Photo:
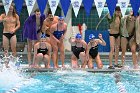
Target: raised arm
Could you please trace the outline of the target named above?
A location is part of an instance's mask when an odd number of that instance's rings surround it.
[[[102,46],[106,46],[106,43],[102,37],[102,34],[99,34],[99,39],[98,40],[99,44],[104,45]]]

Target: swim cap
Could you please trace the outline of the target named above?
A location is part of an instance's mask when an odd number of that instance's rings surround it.
[[[64,18],[65,17],[61,16],[60,15],[59,20],[64,20]]]
[[[82,37],[80,33],[78,33],[75,38],[77,39],[81,39]]]
[[[89,40],[93,39],[94,38],[96,37],[92,34],[89,35]]]
[[[46,38],[46,34],[42,34],[41,37],[42,38]]]

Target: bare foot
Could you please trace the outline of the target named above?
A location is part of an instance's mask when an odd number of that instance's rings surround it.
[[[45,64],[45,68],[50,68],[50,65],[48,65],[46,66]]]
[[[132,68],[137,69],[139,68],[138,65],[133,65],[135,66]]]

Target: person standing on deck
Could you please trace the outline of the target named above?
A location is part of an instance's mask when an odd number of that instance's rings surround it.
[[[121,15],[121,11],[119,6],[118,5],[115,9],[115,12],[113,16],[111,18],[109,14],[107,17],[108,21],[110,25],[110,33],[109,31],[110,38],[109,36],[110,40],[110,46],[109,61],[109,67],[107,68],[112,69],[114,69],[114,66],[116,67],[120,67],[118,64],[119,49],[120,45],[120,29]],[[113,60],[113,54],[115,57],[115,65],[113,66],[112,62]],[[114,52],[115,50],[115,54]]]
[[[32,63],[31,58],[32,60],[31,52],[35,43],[38,41],[36,40],[39,40],[41,32],[40,29],[42,28],[43,22],[45,18],[45,17],[44,13],[42,16],[39,9],[36,9],[34,12],[34,14],[28,17],[25,22],[24,24],[23,33],[23,37],[28,39],[27,40],[28,50],[27,48],[28,53],[27,54],[29,67]]]
[[[52,55],[52,59],[54,64],[54,68],[59,68],[57,58],[58,54],[58,50],[60,50],[60,58],[62,63],[62,67],[66,67],[64,65],[65,56],[64,51],[64,41],[62,40],[64,40],[67,29],[67,25],[64,21],[64,17],[59,17],[58,23],[52,25],[50,29],[50,34],[51,32],[50,36],[52,48],[53,52]]]
[[[140,14],[136,19],[136,25],[135,23],[136,31],[136,44],[138,45],[138,49],[137,62],[140,62]]]
[[[126,47],[127,49],[127,45],[128,43],[131,49],[132,55],[132,59],[134,67],[135,68],[137,68],[138,64],[137,62],[136,49],[136,37],[135,32],[136,34],[135,30],[136,31],[135,27],[135,23],[136,17],[134,17],[134,15],[133,11],[130,11],[129,15],[121,19],[121,42],[122,56],[121,54],[122,60],[122,66],[124,66],[125,57]]]
[[[12,54],[15,58],[16,56],[16,46],[17,42],[16,33],[15,35],[16,31],[20,28],[20,25],[19,16],[17,15],[13,5],[11,5],[9,9],[9,11],[7,15],[4,13],[0,15],[0,22],[3,22],[4,29],[3,30],[3,40],[4,54],[6,56],[8,56],[9,44],[11,45]],[[8,62],[6,62],[6,67],[10,67],[8,65]]]
[[[43,25],[41,30],[43,34],[44,33],[45,33],[47,37],[47,42],[51,43],[50,42],[50,36],[51,32],[50,34],[50,29],[53,24],[58,23],[58,16],[53,16],[50,9],[48,10],[50,11],[48,11],[46,19],[43,21]]]

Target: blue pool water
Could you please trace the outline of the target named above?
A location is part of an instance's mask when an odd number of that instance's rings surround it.
[[[15,82],[10,85],[7,87],[1,86],[0,89],[0,93],[3,93],[13,87],[19,84],[19,83],[21,84],[17,92],[15,93],[119,93],[117,86],[117,85],[115,82],[114,73],[91,73],[83,71],[77,71],[71,70],[69,71],[61,71],[51,72],[39,73],[35,73],[33,77],[27,79],[27,75],[22,81],[22,79],[18,80],[21,82]],[[128,93],[140,93],[140,72],[121,72],[121,81],[123,84]],[[29,78],[29,75],[28,76]]]

